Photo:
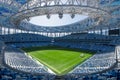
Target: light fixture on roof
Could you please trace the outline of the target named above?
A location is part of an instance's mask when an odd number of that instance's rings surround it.
[[[63,13],[58,13],[60,19],[64,18],[63,17]]]
[[[46,15],[47,19],[50,19],[50,14],[48,14]]]
[[[30,20],[29,16],[28,18],[25,19],[29,22]]]
[[[71,8],[71,15],[70,15],[72,19],[75,17],[75,9],[73,8]]]
[[[51,16],[50,13],[49,9],[45,9],[46,18],[49,19],[50,19]]]
[[[75,16],[75,14],[73,12],[71,15],[72,20]]]

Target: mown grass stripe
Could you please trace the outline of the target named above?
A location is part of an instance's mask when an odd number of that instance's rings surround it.
[[[70,71],[75,67],[83,62],[89,58],[94,54],[94,52],[81,50],[77,49],[72,49],[59,47],[53,46],[49,46],[45,47],[29,48],[22,49],[27,52],[27,54],[34,58],[34,59],[38,60],[38,61],[46,66],[56,73],[58,75],[62,75],[66,74]],[[81,56],[82,55],[84,56]]]

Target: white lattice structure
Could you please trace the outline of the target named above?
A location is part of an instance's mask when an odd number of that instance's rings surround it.
[[[71,32],[69,33],[76,32],[82,32],[90,30],[94,30],[107,29],[118,28],[120,24],[119,25],[120,11],[120,2],[119,0],[115,1],[117,0],[0,0],[1,7],[0,10],[0,18],[1,18],[0,22],[0,26],[3,27],[11,28],[16,28],[24,30],[34,31],[41,32],[47,32],[51,33],[58,32]],[[74,14],[87,15],[88,17],[89,18],[85,20],[86,22],[86,24],[82,24],[85,22],[83,21],[79,21],[79,22],[74,24],[74,22],[72,25],[62,26],[63,28],[65,27],[69,29],[62,30],[58,28],[50,28],[46,27],[44,30],[43,26],[39,26],[42,28],[37,28],[39,27],[35,25],[30,24],[29,22],[25,22],[24,20],[29,18],[32,17],[40,15],[47,15],[49,18],[51,14],[60,14],[58,15],[68,14],[72,15],[71,18]],[[91,23],[93,24],[88,24]]]

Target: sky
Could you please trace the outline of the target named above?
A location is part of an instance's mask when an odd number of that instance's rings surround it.
[[[31,17],[29,22],[36,25],[43,26],[53,27],[57,27],[70,24],[83,20],[86,18],[87,18],[87,16],[81,15],[76,14],[74,18],[72,19],[70,15],[71,14],[64,14],[62,19],[61,20],[58,16],[58,14],[54,14],[53,16],[52,14],[49,20],[46,16],[46,15],[41,16]]]

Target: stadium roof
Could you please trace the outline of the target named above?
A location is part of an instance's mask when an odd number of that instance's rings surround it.
[[[37,31],[44,32],[73,32],[73,31],[77,32],[95,29],[101,29],[112,28],[118,28],[120,25],[120,0],[0,0],[0,25],[6,27],[17,28],[27,30]],[[47,15],[48,19],[50,16],[50,14],[59,14],[60,19],[61,18],[63,14],[70,14],[72,18],[76,14],[90,16],[86,19],[73,24],[59,27],[60,28],[56,27],[52,28],[39,26],[39,27],[30,23],[29,22],[29,18],[31,17],[43,15]]]

